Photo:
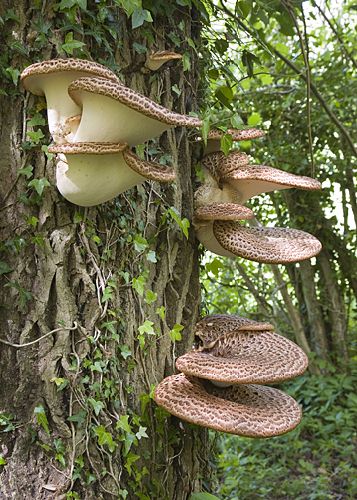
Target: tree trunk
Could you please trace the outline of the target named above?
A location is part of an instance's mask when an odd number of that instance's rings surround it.
[[[42,11],[23,0],[16,3],[7,0],[0,5],[0,14],[6,21],[0,36],[1,46],[9,48],[0,61],[4,92],[0,92],[1,184],[1,274],[3,296],[0,310],[2,329],[0,387],[0,421],[6,432],[0,434],[1,469],[0,498],[57,498],[96,498],[185,499],[198,488],[205,464],[206,434],[171,417],[156,407],[151,398],[153,386],[173,371],[175,357],[190,348],[198,312],[199,292],[197,248],[192,228],[186,238],[168,208],[175,207],[179,217],[191,219],[193,206],[191,178],[192,150],[185,130],[179,129],[168,132],[151,148],[163,160],[169,156],[177,172],[176,184],[164,188],[155,183],[147,183],[102,206],[88,209],[79,208],[65,201],[55,189],[54,161],[43,154],[40,140],[26,134],[25,116],[45,115],[42,98],[26,97],[17,91],[9,80],[17,75],[5,67],[21,69],[31,62],[64,55],[62,45],[67,32],[76,33],[74,38],[85,44],[82,54],[100,62],[107,61],[132,88],[179,112],[195,110],[198,82],[196,52],[185,42],[189,38],[196,44],[199,35],[194,11],[168,1],[151,23],[133,31],[124,11],[91,3],[86,12],[77,6],[55,13],[51,2],[42,5]],[[176,44],[190,62],[191,71],[184,71],[181,61],[149,74],[144,68],[145,50],[176,50]],[[173,341],[170,331],[175,324],[182,325],[182,341]],[[37,341],[26,347],[14,346]]]

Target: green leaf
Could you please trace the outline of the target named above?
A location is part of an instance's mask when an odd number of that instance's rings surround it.
[[[4,261],[0,261],[0,275],[6,274],[12,272],[13,269]]]
[[[1,455],[0,456],[0,466],[2,465],[6,465],[7,463],[6,459]]]
[[[50,185],[49,181],[45,178],[41,178],[39,179],[35,179],[31,180],[28,184],[28,187],[33,187],[39,196],[42,196],[43,192],[45,187],[49,187]]]
[[[185,218],[181,219],[175,207],[169,207],[168,212],[171,216],[172,218],[178,225],[187,239],[188,239],[189,233],[188,235],[188,230],[190,226],[190,222]]]
[[[147,253],[146,257],[147,261],[155,263],[157,262],[156,252],[152,250],[149,250]]]
[[[21,73],[18,69],[10,67],[9,67],[4,71],[10,76],[13,83],[16,86],[18,82],[19,77]]]
[[[131,454],[130,452],[126,458],[124,467],[125,467],[130,476],[132,472],[132,467],[131,469],[132,464],[139,460],[140,456],[132,453]]]
[[[37,422],[45,431],[48,435],[50,434],[48,422],[46,414],[43,405],[38,406],[34,408],[34,413],[36,417]]]
[[[145,298],[144,300],[147,304],[151,304],[157,300],[157,293],[156,293],[151,290],[147,290],[145,294]]]
[[[134,239],[133,241],[134,243],[134,247],[137,252],[141,252],[145,250],[148,246],[148,242],[147,241],[144,237],[139,234],[137,234]]]
[[[193,493],[189,498],[189,500],[220,500],[219,498],[214,495],[211,494],[206,492],[201,492],[199,493]]]
[[[104,407],[104,403],[102,401],[98,401],[93,398],[88,398],[88,402],[90,403],[93,408],[95,415],[98,416],[101,411]]]
[[[144,9],[136,9],[133,13],[131,18],[132,22],[132,29],[135,29],[143,25],[144,22],[153,22],[153,20],[151,14],[148,10]]]
[[[69,9],[76,6],[80,7],[82,10],[86,10],[87,8],[87,0],[61,0],[60,4],[58,6],[61,11]]]
[[[207,272],[212,272],[217,278],[219,270],[220,269],[224,269],[224,266],[220,260],[216,258],[215,257],[212,261],[208,262],[205,266],[205,268]]]
[[[144,292],[144,288],[147,279],[145,275],[140,275],[136,278],[133,278],[132,283],[132,288],[141,296],[143,296]]]
[[[121,415],[119,419],[116,424],[116,429],[120,429],[127,433],[132,433],[132,428],[128,421],[129,420],[129,416],[127,415]]]
[[[101,425],[94,428],[95,435],[98,437],[98,444],[101,446],[107,446],[110,452],[114,452],[115,449],[117,445],[114,441],[112,435],[108,432],[106,431],[105,426]]]
[[[191,64],[190,55],[188,53],[184,53],[182,57],[183,70],[186,71],[190,71],[191,69]]]
[[[132,355],[132,352],[129,347],[125,344],[121,346],[120,347],[120,351],[121,355],[125,360]]]
[[[184,326],[180,324],[175,324],[173,328],[171,329],[170,333],[170,337],[173,342],[182,340],[182,336],[180,332],[184,329]]]
[[[24,176],[28,179],[32,177],[33,173],[33,166],[29,165],[23,168],[18,170],[18,175],[20,175]]]
[[[257,112],[253,112],[248,118],[248,125],[251,126],[255,126],[261,123],[262,122],[262,118],[260,114]]]
[[[157,308],[155,312],[156,312],[159,316],[163,321],[165,318],[165,312],[166,314],[165,306],[161,306]]]
[[[41,139],[42,139],[45,137],[41,129],[37,129],[36,131],[29,131],[27,132],[27,136],[32,143],[36,145],[40,143]]]
[[[79,49],[86,45],[84,43],[74,39],[73,36],[73,32],[68,32],[70,33],[67,33],[65,39],[65,43],[60,47],[68,54],[73,56],[73,52],[75,49]]]
[[[139,426],[139,431],[135,434],[138,440],[140,440],[142,438],[147,438],[149,437],[146,432],[147,428],[145,427]]]
[[[46,121],[43,116],[39,113],[35,113],[29,121],[28,119],[27,125],[33,127],[38,126],[42,126],[46,125]]]
[[[138,327],[138,330],[140,334],[144,334],[145,333],[149,335],[155,335],[155,332],[153,328],[154,323],[152,321],[146,320],[145,320],[143,324]]]
[[[216,89],[215,94],[217,98],[224,106],[229,107],[231,102],[232,102],[234,96],[231,88],[225,85],[221,85]]]
[[[222,152],[224,152],[225,155],[227,155],[231,149],[233,144],[233,139],[231,135],[229,134],[224,134],[221,139],[220,144],[220,148]]]

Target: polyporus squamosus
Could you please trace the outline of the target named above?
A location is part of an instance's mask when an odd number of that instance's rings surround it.
[[[193,377],[188,377],[182,373],[167,377],[156,387],[154,395],[155,402],[173,415],[191,423],[219,431],[251,437],[270,437],[287,433],[298,425],[302,416],[300,407],[294,399],[281,391],[273,388],[257,385],[235,385],[224,388],[216,387],[207,381]]]
[[[62,195],[69,201],[80,206],[93,206],[111,199],[134,186],[143,183],[146,179],[162,182],[172,182],[175,178],[175,173],[173,169],[155,162],[151,162],[140,159],[123,144],[97,143],[73,143],[73,144],[51,145],[48,152],[59,153],[57,164],[56,177],[57,186]]]
[[[27,67],[21,74],[21,81],[24,88],[33,94],[45,97],[47,104],[47,110],[49,129],[52,136],[55,142],[65,142],[64,135],[68,129],[67,120],[76,115],[81,114],[81,108],[72,100],[68,94],[68,87],[75,80],[81,77],[92,76],[101,77],[114,82],[119,82],[118,77],[110,70],[100,64],[91,61],[69,58],[71,59],[56,59],[48,60],[33,64]]]

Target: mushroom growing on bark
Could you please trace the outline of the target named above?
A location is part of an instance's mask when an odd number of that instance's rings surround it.
[[[158,51],[149,53],[146,58],[145,67],[152,71],[158,70],[161,66],[170,61],[174,60],[178,60],[182,59],[182,55],[172,51],[168,51]]]
[[[175,178],[175,173],[173,169],[154,162],[150,162],[142,160],[129,150],[125,144],[94,143],[73,143],[73,144],[51,145],[48,152],[59,153],[59,159],[56,174],[57,186],[62,195],[72,203],[82,206],[92,206],[109,200],[128,189],[143,182],[147,179],[162,182],[172,182]]]
[[[307,357],[300,347],[286,338],[271,331],[252,331],[247,325],[218,337],[207,346],[203,346],[179,357],[176,361],[176,368],[187,375],[207,379],[215,383],[230,385],[230,384],[247,383],[269,384],[276,383],[291,379],[300,375],[305,371],[308,365]]]
[[[295,188],[307,190],[317,190],[321,189],[321,184],[315,179],[309,177],[297,175],[264,165],[249,165],[249,160],[247,156],[238,151],[233,151],[226,155],[222,152],[218,152],[212,153],[204,157],[202,161],[203,166],[221,187],[227,184],[237,192],[237,198],[239,203],[243,204],[252,197],[261,193],[284,189]]]
[[[78,59],[52,59],[30,65],[21,73],[21,80],[25,89],[36,95],[45,96],[47,104],[47,109],[49,128],[51,134],[55,142],[65,142],[65,136],[68,132],[68,127],[67,120],[71,117],[80,114],[81,108],[68,96],[68,88],[71,82],[81,77],[90,76],[97,76],[115,82],[119,82],[118,77],[109,69],[97,63],[90,61]]]
[[[68,89],[69,95],[82,110],[82,117],[78,128],[73,138],[73,142],[95,142],[126,143],[132,146],[140,144],[160,135],[165,131],[175,126],[192,127],[199,127],[203,124],[199,118],[179,114],[169,110],[118,82],[111,81],[103,78],[81,78],[71,83]]]
[[[279,390],[259,385],[236,385],[225,388],[219,388],[204,380],[191,377],[187,377],[183,374],[168,376],[157,386],[154,395],[155,402],[173,415],[189,422],[219,431],[251,437],[270,437],[287,433],[298,425],[301,419],[301,410],[297,402],[291,397]]]

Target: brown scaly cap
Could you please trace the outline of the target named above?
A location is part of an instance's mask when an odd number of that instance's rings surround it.
[[[308,365],[308,359],[304,352],[294,343],[278,334],[268,331],[247,331],[242,326],[240,331],[235,331],[219,337],[208,347],[202,347],[197,351],[190,352],[178,358],[176,362],[176,369],[188,375],[228,384],[247,383],[269,384],[276,383],[291,379],[300,375],[305,371]]]
[[[128,147],[127,144],[123,144],[117,143],[118,144],[104,143],[82,143],[77,143],[51,144],[48,149],[49,152],[52,153],[75,154],[93,154],[97,155],[108,154],[114,154],[122,152]]]
[[[209,154],[204,157],[201,162],[203,167],[207,169],[210,174],[216,181],[216,182],[220,183],[223,177],[236,169],[249,164],[249,158],[247,154],[236,151],[230,153],[227,157],[222,151],[218,151]],[[233,158],[234,156],[234,161],[227,161],[228,158]]]
[[[103,78],[90,78],[84,77],[72,82],[68,89],[69,96],[79,105],[81,105],[81,101],[77,93],[82,91],[101,95],[109,97],[150,118],[155,119],[166,124],[174,126],[195,127],[199,127],[203,124],[200,119],[186,115],[182,115],[169,110],[146,97],[125,86],[118,82],[114,82]]]
[[[156,388],[154,398],[157,404],[175,416],[194,424],[220,431],[250,437],[269,437],[283,434],[295,428],[301,420],[301,409],[295,400],[281,391],[273,388],[256,385],[238,385],[225,388],[218,388],[207,382],[191,377],[186,377],[183,373],[165,378]]]
[[[204,346],[209,345],[221,336],[234,331],[241,330],[239,329],[258,331],[270,331],[275,328],[269,323],[256,321],[236,315],[220,314],[210,315],[206,316],[196,323],[195,336],[200,338]]]
[[[98,63],[80,59],[68,58],[70,59],[56,59],[48,60],[36,63],[29,66],[23,71],[20,78],[25,88],[27,89],[26,79],[31,76],[42,75],[59,72],[73,71],[84,72],[96,76],[119,82],[118,77],[110,70],[104,66]]]
[[[242,220],[254,218],[254,212],[250,209],[242,205],[231,203],[213,203],[208,205],[202,206],[196,209],[194,213],[194,218],[201,221],[224,220]]]
[[[251,128],[247,129],[228,129],[227,131],[223,131],[218,129],[211,129],[208,133],[207,140],[220,140],[224,135],[228,134],[232,136],[233,141],[245,141],[257,138],[262,138],[266,133],[256,128]]]
[[[133,170],[147,179],[162,182],[171,182],[175,180],[176,176],[175,171],[171,168],[161,164],[154,162],[142,160],[128,149],[123,152],[123,156],[128,166]]]
[[[238,222],[224,221],[215,221],[213,224],[213,231],[217,240],[223,248],[235,255],[257,262],[275,264],[282,264],[302,261],[310,258],[318,254],[322,247],[320,241],[309,233],[295,229],[281,228],[255,228],[243,227]]]
[[[300,176],[268,166],[262,165],[241,165],[237,168],[234,167],[235,163],[235,155],[233,153],[222,159],[220,171],[220,180],[224,182],[249,180],[250,181],[262,181],[289,187],[310,190],[317,190],[321,189],[321,183],[315,179],[305,176]]]

